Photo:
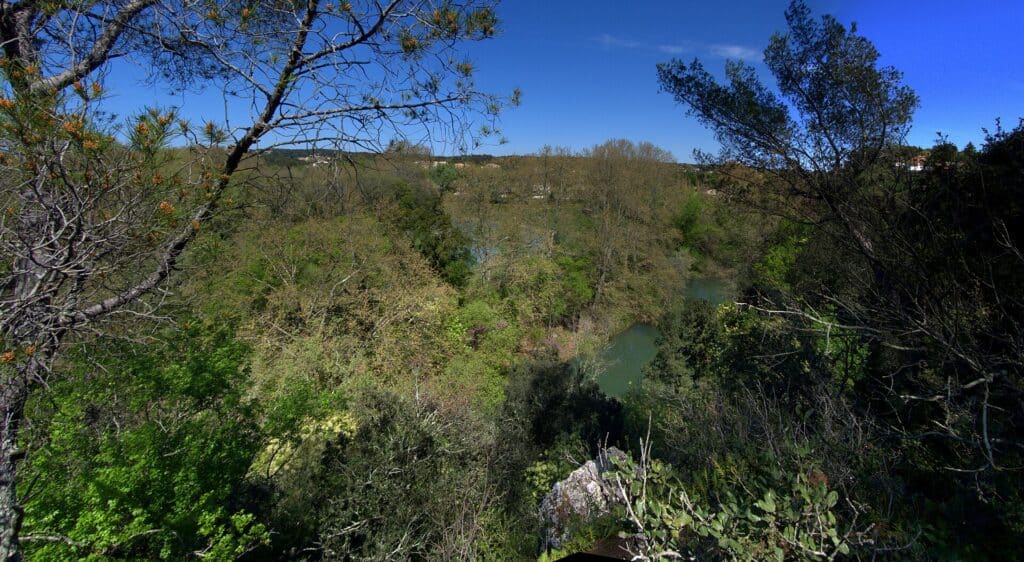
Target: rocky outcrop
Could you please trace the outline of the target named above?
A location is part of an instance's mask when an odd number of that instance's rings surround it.
[[[613,447],[605,450],[594,460],[589,461],[571,473],[567,478],[554,484],[551,491],[543,498],[539,510],[542,523],[542,550],[559,549],[570,539],[574,527],[584,524],[610,512],[619,501],[614,487],[614,483],[604,478],[605,473],[614,469],[611,460],[626,454]]]

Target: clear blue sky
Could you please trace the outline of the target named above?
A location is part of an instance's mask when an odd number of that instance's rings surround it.
[[[677,56],[686,60],[699,56],[710,71],[721,72],[725,56],[745,58],[764,69],[759,56],[772,33],[785,28],[783,13],[789,0],[720,0],[572,1],[508,0],[501,4],[502,36],[473,47],[481,86],[502,92],[519,85],[524,93],[524,104],[503,117],[503,128],[510,144],[490,149],[495,153],[529,153],[546,144],[583,148],[613,138],[648,140],[671,151],[680,161],[690,161],[693,148],[715,149],[714,139],[664,93],[659,93],[654,64]],[[1011,126],[1024,114],[1024,0],[935,0],[924,2],[901,0],[811,0],[807,3],[818,13],[831,13],[845,24],[857,21],[859,32],[874,42],[886,63],[901,69],[922,100],[909,142],[929,147],[940,130],[959,145],[983,139],[982,127],[992,128],[998,116]]]
[[[692,161],[692,149],[716,150],[714,139],[657,87],[655,65],[676,56],[688,60],[698,56],[710,71],[721,73],[726,57],[743,58],[765,71],[759,56],[773,32],[785,29],[783,13],[789,0],[506,0],[500,4],[501,32],[498,38],[470,45],[470,58],[476,62],[478,84],[484,92],[509,93],[517,86],[523,90],[523,105],[503,115],[502,128],[510,143],[478,150],[495,154],[533,153],[545,144],[585,148],[612,138],[650,141],[672,152],[679,161]],[[998,116],[1011,128],[1024,113],[1024,0],[807,0],[815,13],[831,13],[845,24],[857,21],[859,32],[874,42],[886,63],[898,67],[922,99],[909,142],[929,147],[940,130],[959,145],[983,140],[982,126],[992,128]],[[119,67],[111,78],[117,81],[112,102],[114,111],[138,104],[182,105],[183,97],[155,97],[155,90],[135,84],[131,72]],[[213,93],[202,101],[189,97],[185,115],[195,119],[224,116],[224,100]]]

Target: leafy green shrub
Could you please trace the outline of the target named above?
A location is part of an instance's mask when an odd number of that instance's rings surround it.
[[[517,365],[510,374],[499,418],[505,436],[528,443],[537,455],[567,439],[577,439],[592,450],[586,451],[588,459],[595,454],[599,443],[620,444],[623,436],[621,403],[604,395],[593,382],[584,378],[581,372],[569,364],[546,361],[537,361]]]
[[[732,486],[717,488],[706,498],[693,497],[668,466],[649,457],[650,447],[642,444],[640,462],[626,456],[613,459],[617,470],[608,476],[614,482],[625,505],[622,516],[637,536],[634,548],[641,560],[657,560],[665,558],[752,560],[831,560],[851,553],[851,548],[863,541],[863,534],[840,520],[836,510],[840,497],[837,491],[829,489],[827,476],[817,471],[787,475],[779,471],[751,470]]]
[[[441,204],[441,198],[437,193],[399,181],[391,184],[381,193],[377,194],[377,203],[384,220],[402,230],[417,250],[429,261],[431,265],[446,281],[455,286],[463,287],[470,278],[475,261],[471,253],[469,239],[453,225]]]
[[[513,304],[524,319],[523,324],[543,323],[549,325],[568,323],[576,319],[586,305],[592,301],[595,293],[590,280],[593,273],[591,261],[585,257],[576,258],[565,256],[553,260],[539,256],[516,257],[515,263],[502,275],[496,278],[500,297]]]
[[[561,436],[555,444],[542,452],[537,460],[528,466],[524,472],[527,490],[533,507],[539,507],[543,498],[551,491],[554,484],[568,476],[571,472],[579,467],[579,462],[574,462],[570,459],[585,459],[589,457],[590,446],[574,435],[568,434]]]
[[[440,165],[434,166],[429,173],[430,179],[436,184],[442,193],[450,191],[453,185],[460,177],[459,169],[453,165],[445,163]]]
[[[54,560],[90,558],[182,559],[200,553],[213,560],[231,560],[268,539],[267,529],[238,504],[245,488],[245,475],[260,444],[260,433],[252,407],[243,400],[248,350],[223,329],[194,324],[180,332],[166,331],[150,347],[107,338],[73,349],[67,367],[72,374],[51,387],[46,397],[33,396],[28,408],[34,423],[26,443],[33,451],[23,473],[27,489],[39,477],[39,485],[26,505],[25,542],[28,558]],[[38,543],[32,536],[59,536],[68,540]],[[95,369],[103,369],[103,376],[95,376]]]
[[[320,471],[312,485],[315,498],[310,510],[317,521],[319,552],[328,559],[345,558],[376,560],[439,558],[477,558],[474,535],[485,522],[494,520],[492,500],[485,487],[480,428],[472,427],[471,421],[447,416],[427,405],[417,404],[386,393],[370,393],[360,398],[355,407],[358,419],[358,430],[350,437],[343,436],[332,443],[324,453]]]
[[[672,223],[678,231],[681,239],[680,246],[694,254],[699,258],[713,258],[722,253],[722,244],[728,240],[727,232],[723,229],[721,218],[716,215],[716,208],[714,202],[707,196],[692,190],[683,200]]]
[[[459,396],[443,396],[450,401],[455,400],[460,405],[472,406],[486,412],[493,412],[501,403],[504,397],[505,378],[501,369],[491,363],[485,355],[481,353],[468,352],[456,356],[451,359],[445,369],[445,379],[442,383],[449,388],[440,390],[446,394],[446,390],[454,390]]]
[[[804,248],[808,240],[808,227],[795,223],[784,221],[779,226],[767,251],[755,267],[758,276],[761,281],[771,286],[783,289],[790,289],[791,276],[800,253]]]
[[[646,378],[664,383],[678,388],[691,385],[700,378],[715,378],[717,369],[721,368],[720,357],[726,346],[722,324],[714,306],[702,300],[686,300],[678,303],[664,314],[659,325],[659,333],[657,341],[658,351],[654,359],[646,368]]]

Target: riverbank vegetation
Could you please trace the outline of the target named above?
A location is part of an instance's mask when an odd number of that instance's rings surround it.
[[[181,147],[148,136],[173,120],[157,110],[140,119],[149,191],[133,202],[152,206],[129,249],[137,267],[158,264],[162,240],[184,228],[189,238],[159,284],[139,296],[138,305],[79,331],[60,332],[60,346],[46,350],[48,371],[25,394],[16,441],[20,548],[28,560],[200,559],[219,560],[532,560],[559,555],[541,551],[540,501],[558,481],[603,449],[620,448],[612,473],[621,502],[596,521],[582,521],[567,553],[621,535],[638,559],[1003,559],[1023,546],[1021,360],[1024,126],[992,129],[983,146],[959,149],[940,138],[921,171],[911,172],[904,140],[917,99],[865,38],[795,1],[787,13],[790,30],[773,38],[765,56],[780,91],[763,87],[749,67],[731,62],[720,84],[697,63],[668,62],[657,69],[663,88],[717,134],[724,151],[687,166],[654,144],[616,139],[582,150],[549,146],[532,155],[443,158],[402,140],[375,153],[281,149],[248,155],[212,193],[163,182],[187,170],[208,187],[233,156],[223,139]],[[599,385],[610,340],[638,323],[657,337],[655,357],[622,395]],[[42,351],[15,339],[6,317],[2,370],[7,385]],[[113,295],[140,272],[114,266],[96,274],[87,294]],[[472,36],[493,25],[491,12],[437,12],[434,29],[464,22]],[[3,134],[27,130],[11,107],[2,106]],[[131,160],[142,148],[110,138],[105,149]],[[19,217],[12,175],[4,181],[8,217]],[[0,165],[16,170],[32,156],[5,150]],[[27,262],[4,258],[0,265],[8,280]],[[413,36],[397,39],[408,57],[421,47]],[[197,220],[182,210],[218,198]]]
[[[990,131],[981,149],[955,147],[940,137],[925,166],[913,171],[900,144],[918,100],[895,69],[877,66],[879,54],[869,42],[828,16],[816,20],[804,5],[795,2],[786,13],[790,30],[773,37],[764,57],[778,84],[778,93],[764,88],[750,69],[739,63],[729,65],[725,83],[716,82],[700,64],[675,61],[659,66],[661,85],[718,135],[724,150],[707,162],[759,170],[756,178],[735,173],[722,187],[735,198],[780,218],[736,303],[717,307],[683,305],[667,313],[660,352],[636,401],[649,418],[648,448],[638,447],[637,464],[625,463],[620,477],[636,484],[621,495],[630,502],[629,528],[641,532],[638,551],[717,559],[875,557],[906,559],[1001,559],[1020,549],[1021,385],[1021,220],[1018,196],[1024,186],[1024,124]],[[643,419],[633,421],[633,435],[641,435]]]
[[[110,336],[84,341],[62,359],[61,367],[75,374],[30,402],[25,442],[34,452],[23,465],[24,482],[45,482],[28,505],[23,530],[28,554],[48,559],[99,557],[328,558],[346,553],[363,558],[427,557],[515,559],[535,556],[539,532],[535,511],[547,486],[604,442],[623,442],[623,405],[604,396],[578,365],[598,355],[607,339],[637,321],[653,322],[682,293],[690,275],[717,274],[735,267],[725,256],[741,245],[753,253],[757,229],[731,229],[725,205],[698,169],[679,165],[652,145],[615,141],[556,160],[547,153],[458,166],[445,189],[423,155],[397,152],[352,162],[331,159],[325,164],[289,155],[254,164],[253,188],[234,192],[231,209],[203,229],[162,305],[166,320],[123,319]],[[719,212],[700,214],[701,227],[691,226],[694,205]]]

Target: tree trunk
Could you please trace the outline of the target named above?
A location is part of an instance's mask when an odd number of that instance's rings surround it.
[[[17,464],[22,454],[18,448],[18,429],[23,415],[27,392],[23,372],[12,373],[11,378],[3,381],[3,386],[0,390],[0,562],[20,562],[22,558],[20,544],[18,538],[22,520],[22,509],[18,502],[16,490],[16,476]]]

